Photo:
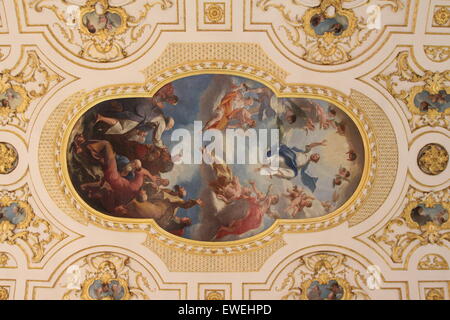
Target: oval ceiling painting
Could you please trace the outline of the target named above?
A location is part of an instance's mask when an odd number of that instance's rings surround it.
[[[67,167],[72,186],[82,200],[92,209],[125,222],[131,219],[154,219],[160,227],[173,234],[190,239],[204,241],[228,241],[248,238],[269,228],[276,219],[292,219],[305,220],[323,217],[350,203],[362,179],[365,163],[364,142],[357,125],[345,111],[325,98],[277,98],[269,88],[258,82],[233,75],[202,74],[179,79],[165,85],[150,98],[123,98],[103,101],[92,107],[74,121],[67,146]]]

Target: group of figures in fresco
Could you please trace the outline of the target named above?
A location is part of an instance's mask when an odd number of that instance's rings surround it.
[[[316,280],[311,283],[307,291],[307,298],[310,300],[339,300],[343,298],[344,290],[339,284],[336,280],[330,280],[327,284],[322,284]]]
[[[333,17],[327,17],[325,13],[318,13],[311,18],[310,24],[314,31],[318,35],[323,35],[328,32],[330,32],[336,36],[340,36],[348,27],[348,19],[344,16],[337,14]]]
[[[13,88],[8,88],[4,93],[0,93],[0,106],[4,108],[16,109],[21,105],[22,101],[20,94],[16,92]]]
[[[3,221],[7,221],[11,224],[16,225],[20,224],[26,217],[26,213],[24,209],[18,203],[14,202],[13,202],[6,206],[0,207],[0,223]]]
[[[431,110],[435,110],[439,112],[445,112],[446,109],[450,107],[450,96],[445,90],[441,90],[437,93],[431,95],[428,91],[424,90],[424,91],[418,93],[414,98],[414,103],[418,109],[422,112],[427,112]]]
[[[442,205],[438,204],[432,207],[428,207],[423,204],[419,204],[418,206],[412,209],[411,214],[411,219],[415,222],[420,226],[424,226],[428,223],[432,223],[438,226],[440,226],[448,221],[449,215],[448,211]]]
[[[150,98],[125,98],[104,101],[89,109],[76,123],[71,132],[67,157],[69,173],[73,186],[87,204],[102,213],[120,218],[153,219],[166,231],[191,239],[206,241],[225,241],[245,238],[257,234],[270,227],[276,219],[305,219],[323,216],[338,209],[353,195],[362,177],[365,156],[362,138],[356,125],[346,113],[334,104],[321,99],[297,98],[279,98],[267,87],[255,81],[235,76],[204,74],[180,79],[165,85]],[[267,162],[251,164],[227,163],[203,144],[200,149],[205,160],[202,164],[179,163],[183,155],[171,152],[179,141],[173,142],[170,134],[179,128],[192,132],[194,121],[202,121],[204,133],[212,129],[222,132],[232,128],[241,130],[278,129],[279,142],[264,150]],[[249,146],[234,152],[261,152]]]

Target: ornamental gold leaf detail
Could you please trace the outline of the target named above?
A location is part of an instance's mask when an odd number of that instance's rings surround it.
[[[392,219],[388,222],[380,229],[369,237],[371,241],[377,244],[389,253],[391,260],[396,263],[402,263],[406,253],[411,254],[419,247],[427,245],[438,246],[450,249],[449,245],[450,239],[450,224],[449,220],[450,204],[448,196],[448,189],[436,192],[422,192],[412,188],[407,193],[408,201],[401,215]]]
[[[148,15],[157,8],[161,11],[166,11],[174,7],[174,0],[139,1],[133,0],[126,1],[119,6],[111,5],[108,0],[88,0],[82,5],[70,1],[58,0],[28,0],[28,7],[36,13],[47,11],[52,12],[56,20],[51,27],[52,34],[57,37],[66,48],[77,56],[88,61],[105,63],[121,60],[136,52],[155,27],[154,19],[151,23]]]
[[[137,270],[135,265],[129,257],[121,254],[107,252],[91,254],[85,257],[80,261],[70,267],[66,272],[68,275],[66,285],[69,290],[61,297],[65,300],[76,300],[80,299],[87,300],[146,300],[150,299],[149,292],[155,291],[141,271]]]
[[[314,64],[329,65],[336,65],[350,61],[363,52],[363,48],[375,39],[380,33],[381,24],[378,28],[371,27],[375,20],[379,20],[384,12],[404,14],[406,10],[404,2],[398,0],[388,1],[371,1],[369,9],[369,1],[364,2],[336,0],[323,0],[317,5],[303,1],[259,0],[252,3],[256,12],[261,13],[255,19],[259,19],[261,14],[270,18],[269,12],[277,12],[281,23],[275,21],[270,21],[274,26],[273,30],[281,41],[286,41],[292,52],[304,60]],[[264,21],[266,25],[268,21]]]
[[[275,287],[275,291],[282,292],[281,300],[362,300],[369,300],[370,298],[366,291],[367,277],[356,267],[351,258],[345,255],[337,253],[319,252],[300,257],[296,265],[290,269],[286,276],[278,287]]]
[[[410,114],[409,119],[410,127],[414,129],[425,126],[440,126],[449,128],[450,106],[450,70],[441,70],[434,71],[426,70],[420,66],[414,68],[410,61],[410,55],[409,51],[402,51],[398,53],[393,62],[377,75],[372,78],[388,91],[393,97],[406,106]]]
[[[66,234],[56,232],[50,223],[46,220],[36,215],[29,203],[30,194],[28,186],[26,185],[14,191],[0,191],[0,243],[11,245],[18,246],[25,252],[31,252],[31,258],[32,262],[40,262],[43,258],[49,246],[66,238]]]
[[[45,64],[34,50],[27,50],[23,56],[24,64],[22,60],[12,69],[6,69],[0,70],[0,124],[4,125],[8,124],[12,124],[23,128],[29,121],[26,113],[29,106],[32,101],[45,95],[56,84],[64,79],[52,70]]]

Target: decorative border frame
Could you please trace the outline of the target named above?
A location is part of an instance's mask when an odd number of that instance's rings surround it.
[[[259,247],[275,237],[281,232],[291,230],[298,232],[312,232],[327,229],[343,222],[355,213],[356,209],[368,193],[371,185],[369,181],[373,176],[376,162],[374,136],[364,132],[370,127],[363,112],[350,104],[349,98],[333,90],[307,86],[289,91],[297,93],[281,93],[272,84],[254,75],[245,74],[241,71],[235,70],[227,70],[219,68],[222,62],[216,60],[215,67],[210,67],[202,70],[182,72],[176,76],[170,77],[148,92],[143,92],[140,84],[117,86],[109,86],[94,90],[84,95],[70,107],[60,127],[60,131],[57,139],[56,162],[60,164],[57,168],[60,185],[69,202],[76,204],[77,211],[91,222],[108,230],[145,231],[154,238],[161,240],[172,247],[190,250],[195,246],[195,252],[212,255],[246,251],[251,247]],[[177,237],[160,228],[152,219],[131,219],[112,217],[95,210],[85,203],[77,193],[70,181],[67,166],[67,145],[72,128],[83,114],[98,103],[109,99],[138,96],[152,96],[160,87],[169,82],[192,75],[205,73],[222,74],[228,74],[246,77],[264,84],[273,90],[278,97],[299,97],[318,98],[335,104],[348,115],[355,123],[362,136],[365,150],[365,165],[361,180],[353,195],[337,210],[327,215],[315,218],[294,220],[282,219],[278,220],[269,228],[257,235],[244,239],[226,242],[209,242],[199,241]]]

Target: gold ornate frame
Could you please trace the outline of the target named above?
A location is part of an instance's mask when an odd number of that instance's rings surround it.
[[[128,16],[125,10],[119,7],[113,7],[109,6],[108,0],[90,0],[80,9],[80,22],[81,22],[79,26],[81,31],[88,36],[93,36],[82,22],[85,15],[92,12],[95,12],[95,6],[98,2],[104,6],[105,13],[107,12],[114,13],[119,15],[121,19],[121,25],[111,32],[107,30],[103,29],[99,31],[94,33],[94,35],[102,39],[106,39],[110,35],[116,35],[121,34],[125,32],[127,28],[127,24]]]
[[[313,86],[307,86],[303,87],[304,92],[290,93],[282,93],[271,83],[260,77],[235,70],[228,71],[212,67],[206,70],[184,72],[161,81],[149,91],[142,90],[144,84],[128,84],[103,87],[82,95],[71,107],[61,125],[58,141],[57,156],[56,161],[61,164],[59,169],[58,176],[66,197],[87,220],[107,229],[126,231],[147,231],[152,236],[168,241],[178,249],[185,251],[187,247],[202,247],[201,254],[208,253],[213,255],[234,252],[241,252],[253,248],[258,247],[276,237],[280,231],[289,230],[304,232],[311,232],[330,228],[347,220],[356,212],[356,208],[361,204],[371,185],[370,180],[375,176],[376,148],[373,135],[368,135],[366,130],[370,127],[363,112],[351,104],[348,97],[332,89]],[[360,183],[354,193],[338,210],[321,217],[294,220],[284,219],[276,220],[273,225],[261,233],[245,239],[223,242],[212,242],[192,240],[175,236],[159,227],[153,219],[134,219],[113,217],[102,213],[90,207],[78,194],[71,183],[67,166],[67,147],[71,132],[78,119],[88,110],[102,101],[118,98],[141,96],[151,97],[157,90],[165,84],[184,77],[206,73],[213,74],[227,74],[245,77],[259,82],[267,86],[279,97],[301,97],[321,99],[336,105],[352,119],[361,134],[365,151],[364,168]],[[128,88],[128,93],[122,92]],[[221,62],[216,62],[217,66]]]
[[[5,196],[0,199],[0,208],[7,207],[16,202],[20,208],[23,209],[26,216],[21,222],[15,225],[7,221],[0,222],[0,225],[3,226],[0,231],[0,235],[5,230],[7,230],[3,228],[7,228],[13,231],[16,229],[25,229],[29,226],[33,219],[34,215],[33,211],[30,205],[25,201],[13,199],[8,196]],[[9,240],[13,242],[15,238],[21,237],[21,233],[14,235],[14,239]]]
[[[316,38],[326,38],[337,39],[349,37],[354,33],[357,23],[357,19],[353,11],[342,8],[342,4],[341,1],[331,0],[322,1],[319,7],[313,8],[307,10],[302,18],[305,32],[310,36]],[[316,34],[310,23],[311,18],[317,14],[324,13],[328,19],[333,17],[327,17],[326,10],[329,6],[333,6],[336,10],[335,15],[339,14],[346,17],[348,21],[348,25],[347,29],[343,31],[341,35],[337,36],[330,32],[326,32],[322,35]]]
[[[444,86],[440,83],[427,84],[423,86],[416,86],[412,87],[409,93],[407,102],[408,108],[413,114],[421,115],[426,114],[431,117],[437,117],[441,113],[446,115],[450,115],[450,108],[447,108],[443,113],[435,109],[431,109],[426,112],[422,111],[416,106],[414,101],[417,94],[422,93],[420,92],[426,91],[432,94],[437,93],[443,89],[450,96],[450,87]]]
[[[450,229],[450,217],[446,222],[439,226],[433,223],[434,222],[429,222],[425,225],[421,226],[411,218],[411,211],[416,207],[422,204],[429,208],[433,207],[436,205],[441,205],[447,211],[450,216],[450,202],[437,202],[431,197],[422,202],[418,201],[413,201],[408,203],[408,204],[402,212],[402,216],[405,220],[409,228],[414,229],[418,229],[422,231],[426,231],[431,227],[427,224],[431,223],[438,231],[448,229]]]
[[[129,300],[131,296],[129,291],[127,282],[124,279],[111,277],[107,277],[101,278],[94,277],[90,279],[87,279],[82,285],[82,289],[81,298],[85,300],[97,300],[90,296],[89,291],[90,288],[93,283],[98,280],[108,283],[113,281],[117,281],[122,287],[124,290],[124,296],[119,300]]]
[[[22,101],[18,107],[14,109],[10,107],[1,107],[0,105],[0,115],[5,114],[3,115],[7,115],[14,112],[19,113],[23,113],[26,111],[31,100],[26,91],[22,86],[16,85],[12,85],[8,88],[5,88],[5,91],[1,92],[3,94],[10,88],[16,93],[20,95]]]
[[[301,299],[304,300],[309,300],[307,294],[307,292],[312,282],[317,281],[321,284],[327,284],[332,280],[337,281],[338,285],[342,287],[343,291],[343,295],[341,299],[338,300],[349,300],[352,296],[351,292],[352,290],[351,286],[344,278],[338,277],[330,277],[328,274],[324,273],[320,273],[317,278],[310,279],[306,281],[304,281],[301,285],[302,292],[301,295]]]

